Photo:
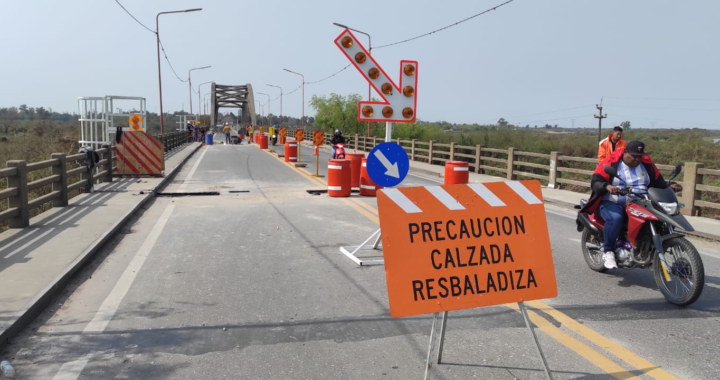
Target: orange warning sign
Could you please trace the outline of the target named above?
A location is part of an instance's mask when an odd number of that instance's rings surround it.
[[[280,128],[279,135],[280,138],[286,138],[287,134],[287,129],[285,128]]]
[[[323,131],[315,131],[313,135],[313,145],[317,146],[315,147],[323,145],[325,136]]]
[[[295,133],[295,138],[297,142],[301,142],[304,141],[304,130],[302,129],[297,129]]]
[[[259,132],[261,135],[264,134],[264,127],[259,127]]]
[[[392,317],[400,317],[556,297],[557,289],[552,254],[540,185],[537,180],[476,184],[384,189],[377,192],[377,198],[390,309]]]
[[[140,124],[142,122],[142,118],[138,115],[137,114],[133,114],[133,116],[129,118],[129,122],[130,126],[129,129],[132,131],[142,131],[142,128]]]
[[[140,131],[132,131],[123,133],[120,143],[116,146],[117,164],[117,173],[127,175],[150,175],[159,176],[163,174],[164,170],[164,148],[157,140],[144,132]]]

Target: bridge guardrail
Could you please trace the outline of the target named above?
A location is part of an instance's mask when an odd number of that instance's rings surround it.
[[[115,146],[106,145],[101,149],[97,150],[100,159],[93,173],[90,173],[84,162],[87,155],[83,153],[70,155],[63,153],[52,153],[50,159],[38,162],[28,163],[23,160],[15,160],[7,161],[6,168],[0,170],[0,181],[7,180],[7,187],[0,190],[0,204],[7,200],[7,207],[0,212],[0,223],[8,221],[10,228],[20,228],[27,227],[33,210],[40,208],[38,214],[46,210],[44,206],[52,201],[52,207],[64,207],[68,205],[70,198],[82,188],[97,181],[104,182],[112,182],[112,173],[116,171],[116,163]],[[152,136],[163,144],[165,152],[169,152],[187,142],[187,132],[175,132],[170,134]],[[45,173],[36,179],[30,180],[33,176],[28,174],[45,169]]]
[[[567,156],[558,151],[547,154],[520,151],[515,148],[501,149],[486,147],[481,145],[471,146],[460,145],[453,142],[447,144],[430,141],[425,142],[414,139],[395,139],[394,141],[405,148],[411,161],[425,162],[434,165],[443,165],[448,161],[466,161],[475,173],[505,177],[510,180],[527,178],[538,179],[545,185],[552,188],[564,187],[568,190],[587,192],[590,187],[590,178],[597,165],[597,158],[591,158]],[[687,162],[683,166],[683,171],[676,181],[685,188],[678,198],[687,206],[682,211],[686,215],[701,216],[703,208],[720,211],[720,186],[715,185],[720,182],[720,170],[705,168],[703,163]],[[368,152],[378,144],[384,142],[383,138],[356,135],[346,136],[349,148]],[[667,174],[674,166],[657,164],[658,168]],[[305,129],[305,141],[312,141],[313,131]],[[331,134],[326,132],[326,143],[330,140]]]

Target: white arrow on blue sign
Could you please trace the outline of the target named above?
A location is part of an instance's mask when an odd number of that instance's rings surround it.
[[[368,156],[366,163],[367,167],[367,173],[374,183],[382,187],[392,187],[401,183],[407,175],[409,170],[409,158],[404,148],[397,144],[392,142],[385,142],[374,147]]]

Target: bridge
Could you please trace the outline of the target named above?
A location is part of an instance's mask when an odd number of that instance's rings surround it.
[[[251,83],[244,85],[222,85],[211,82],[211,126],[215,126],[218,119],[218,113],[220,108],[237,108],[241,109],[240,120],[240,125],[237,127],[243,126],[256,125],[256,118],[254,96]]]
[[[283,161],[280,145],[262,149],[253,144],[222,145],[218,135],[215,145],[178,144],[167,153],[165,178],[122,178],[98,185],[94,193],[82,194],[29,220],[28,227],[10,229],[0,235],[0,357],[10,359],[21,378],[40,379],[117,378],[252,378],[289,379],[422,378],[432,317],[395,318],[390,317],[383,266],[360,267],[338,252],[338,247],[359,243],[378,228],[378,205],[373,197],[331,198],[319,192],[328,188],[324,178],[313,177],[315,161],[310,144],[303,145],[303,169]],[[544,187],[543,191],[559,291],[558,298],[528,303],[530,319],[536,328],[554,378],[611,379],[712,379],[719,373],[715,338],[720,328],[720,248],[716,241],[693,238],[705,262],[707,285],[698,303],[683,309],[667,303],[658,291],[651,272],[613,270],[604,275],[590,271],[582,259],[572,206],[583,194]],[[520,312],[512,305],[450,312],[442,364],[435,367],[434,378],[544,379],[544,374]],[[443,166],[412,160],[410,174],[400,186],[440,185]],[[718,234],[720,223],[694,216],[693,223],[711,237]],[[350,149],[369,150],[379,139],[354,138]],[[502,181],[508,179],[471,172],[470,182]],[[252,108],[251,90],[243,100],[218,100],[217,107],[235,102]],[[320,153],[319,174],[326,174],[329,151],[323,148]],[[418,155],[427,149],[413,142],[407,149]],[[430,145],[429,149],[457,153],[456,148]]]

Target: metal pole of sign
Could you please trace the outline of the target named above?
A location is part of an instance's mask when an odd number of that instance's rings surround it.
[[[431,377],[432,364],[431,360],[432,352],[434,348],[435,334],[435,328],[438,316],[439,313],[434,313],[430,337],[427,359],[426,360],[426,366],[424,378],[425,380],[429,380]]]
[[[385,142],[391,142],[392,140],[392,133],[393,123],[391,122],[386,122],[386,129],[385,138]]]
[[[447,322],[448,314],[447,310],[442,313],[441,325],[440,330],[440,338],[437,357],[437,361],[436,359],[437,364],[441,364],[444,342],[446,328]]]
[[[524,302],[520,301],[518,305],[523,316],[525,323],[527,327],[530,331],[534,341],[537,350],[543,364],[546,375],[549,380],[553,380],[549,367],[537,337],[533,329],[528,316]]]

